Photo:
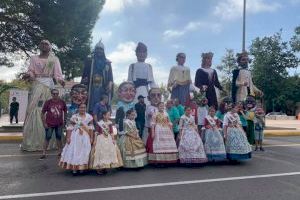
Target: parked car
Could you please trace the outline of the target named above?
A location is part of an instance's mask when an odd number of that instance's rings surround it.
[[[274,120],[279,119],[287,119],[288,118],[287,114],[286,114],[282,112],[271,112],[265,115],[267,116],[264,116],[268,119],[272,119]]]

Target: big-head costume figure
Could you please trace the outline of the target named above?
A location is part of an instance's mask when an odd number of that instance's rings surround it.
[[[70,93],[71,99],[71,104],[69,108],[68,106],[68,115],[67,119],[70,119],[72,115],[73,115],[78,112],[79,105],[83,103],[87,104],[88,93],[87,88],[85,85],[81,84],[75,84],[71,89]]]
[[[234,70],[233,72],[232,89],[232,96],[233,102],[245,101],[247,96],[249,95],[256,96],[261,96],[264,94],[253,84],[251,71],[248,70],[249,59],[248,54],[247,52],[243,52],[238,54],[237,55],[237,61],[239,68]]]
[[[118,100],[117,106],[116,119],[115,119],[118,129],[118,133],[121,134],[123,133],[123,122],[125,118],[126,112],[131,109],[134,109],[135,105],[134,100],[136,94],[136,90],[133,83],[128,81],[126,82],[121,83],[118,89],[118,96],[119,102]]]
[[[99,102],[100,97],[104,94],[109,97],[109,105],[110,105],[113,92],[113,76],[112,71],[111,62],[106,58],[104,50],[104,46],[100,40],[96,45],[91,58],[85,62],[85,66],[83,72],[81,83],[87,86],[88,90],[88,105],[87,112],[92,113],[94,105]]]
[[[211,68],[212,62],[213,53],[211,52],[207,52],[209,53],[203,53],[202,56],[202,63],[201,68],[198,69],[196,73],[195,80],[195,86],[199,88],[201,92],[206,92],[206,96],[208,100],[208,106],[214,106],[216,110],[218,108],[218,104],[216,92],[215,87],[216,87],[221,90],[223,90],[223,89],[219,82],[216,70],[215,70]]]
[[[139,42],[136,48],[136,52],[137,62],[132,64],[129,66],[128,77],[128,81],[133,82],[135,86],[136,90],[135,102],[139,101],[137,100],[138,96],[141,95],[145,97],[149,96],[148,95],[149,88],[153,87],[154,84],[155,86],[155,82],[153,76],[153,72],[151,64],[145,63],[145,61],[147,57],[147,47],[144,43]],[[147,104],[148,106],[149,102],[149,101],[145,99],[146,106]]]

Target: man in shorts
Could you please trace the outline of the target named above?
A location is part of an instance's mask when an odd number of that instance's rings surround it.
[[[58,156],[60,156],[62,148],[62,140],[61,142],[63,132],[63,128],[67,114],[67,108],[65,102],[61,99],[59,97],[59,91],[56,89],[52,89],[51,92],[52,98],[46,101],[42,109],[42,118],[43,124],[45,128],[45,139],[43,147],[43,153],[40,159],[45,159],[46,157],[46,151],[48,147],[50,139],[52,138],[53,131],[55,131],[57,145],[59,153]]]

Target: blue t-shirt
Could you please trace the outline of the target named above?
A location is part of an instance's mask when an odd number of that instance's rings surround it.
[[[93,109],[93,115],[97,115],[97,119],[98,121],[103,118],[102,115],[102,113],[110,110],[109,105],[104,105],[99,102],[97,103],[96,103]]]

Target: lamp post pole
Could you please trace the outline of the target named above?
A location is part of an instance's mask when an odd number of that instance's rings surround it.
[[[245,41],[246,27],[246,0],[244,0],[243,7],[243,35],[242,48],[242,52],[245,52]]]

